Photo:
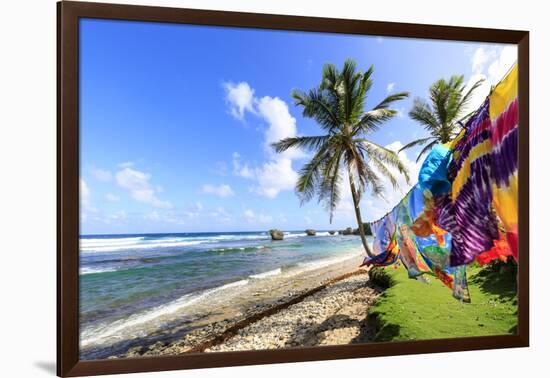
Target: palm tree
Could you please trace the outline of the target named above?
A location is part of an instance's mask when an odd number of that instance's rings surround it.
[[[430,136],[415,140],[402,147],[400,151],[416,146],[426,145],[419,154],[416,160],[418,162],[421,156],[428,151],[435,145],[439,143],[447,143],[457,136],[461,128],[461,123],[469,117],[472,113],[465,113],[475,90],[482,84],[483,79],[478,80],[473,86],[466,91],[466,85],[463,76],[452,76],[447,82],[443,79],[438,80],[431,85],[429,91],[430,103],[429,103],[417,97],[414,101],[413,107],[409,113],[410,117],[422,125],[428,132]]]
[[[367,254],[373,256],[366,240],[359,204],[362,193],[369,187],[375,195],[381,195],[383,188],[381,176],[387,177],[393,186],[397,187],[397,180],[391,168],[395,169],[409,180],[407,171],[395,152],[370,141],[367,136],[397,114],[396,110],[388,109],[391,104],[408,96],[406,92],[390,95],[369,111],[364,111],[367,95],[373,83],[372,77],[373,65],[364,73],[356,71],[356,63],[352,60],[346,60],[341,72],[332,64],[325,64],[320,85],[306,93],[295,89],[292,93],[295,105],[303,107],[303,116],[314,119],[323,131],[322,135],[285,138],[273,144],[276,151],[280,153],[292,148],[306,149],[313,153],[311,160],[300,169],[296,190],[303,204],[317,195],[320,203],[324,202],[330,213],[330,223],[341,196],[341,186],[343,177],[347,174],[357,222],[362,242]]]

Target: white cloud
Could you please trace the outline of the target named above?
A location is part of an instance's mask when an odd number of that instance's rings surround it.
[[[274,98],[266,96],[259,100],[258,105],[258,111],[260,116],[268,123],[268,127],[265,131],[265,145],[270,153],[272,150],[271,144],[287,137],[293,137],[297,135],[296,120],[289,112],[287,104],[282,100],[276,97]]]
[[[304,153],[297,149],[292,149],[279,154],[274,151],[271,144],[287,137],[295,137],[297,133],[296,120],[290,113],[287,104],[281,98],[266,96],[259,99],[254,97],[254,91],[246,82],[242,82],[237,85],[225,84],[227,99],[233,115],[240,119],[244,118],[244,113],[248,111],[264,120],[267,124],[264,133],[263,147],[268,160],[259,167],[251,168],[247,163],[243,163],[239,154],[235,152],[232,157],[233,169],[233,174],[240,177],[256,180],[257,185],[251,189],[256,194],[270,198],[274,198],[282,191],[294,189],[298,176],[292,165],[293,160],[304,157]]]
[[[157,189],[151,185],[150,181],[151,175],[128,167],[127,167],[116,173],[116,182],[118,186],[128,191],[133,199],[139,202],[145,203],[160,208],[171,208],[172,206],[171,202],[160,200],[157,196]]]
[[[236,84],[230,82],[222,84],[226,92],[226,100],[230,107],[230,114],[240,121],[244,119],[245,110],[254,113],[253,103],[254,101],[254,90],[250,87],[248,83],[244,82],[240,82]]]
[[[92,168],[91,173],[94,177],[95,179],[99,181],[106,182],[110,181],[112,178],[112,174],[110,171],[97,168]]]
[[[91,192],[87,184],[84,179],[81,178],[79,182],[79,188],[80,200],[81,204],[85,206],[89,206],[90,202]]]
[[[298,178],[298,174],[292,167],[292,160],[284,157],[278,157],[266,163],[258,170],[257,175],[258,186],[253,189],[254,192],[260,195],[270,198],[274,198],[282,191],[294,189]]]
[[[79,188],[80,210],[80,217],[82,222],[86,222],[88,219],[91,213],[96,213],[98,210],[91,205],[91,191],[89,187],[84,179],[80,178],[79,181]]]
[[[222,198],[228,197],[234,195],[234,192],[230,186],[226,184],[222,184],[218,186],[213,185],[209,184],[204,184],[201,189],[201,192],[207,194],[212,194]]]
[[[389,83],[386,88],[387,93],[388,93],[392,92],[395,87],[396,84],[393,82],[391,83]]]
[[[510,69],[517,60],[517,46],[508,45],[502,48],[498,57],[498,58],[491,63],[488,68],[488,72],[489,80],[494,84],[498,83]]]
[[[105,197],[105,199],[109,202],[116,202],[120,200],[120,197],[117,196],[111,193],[107,193]]]
[[[236,176],[246,178],[253,178],[255,173],[254,174],[254,170],[249,167],[249,165],[245,163],[241,163],[240,156],[239,152],[234,152],[232,155],[233,174]]]
[[[489,94],[491,89],[491,84],[485,75],[480,73],[472,75],[466,84],[465,93],[470,90],[475,83],[482,78],[484,80],[480,86],[474,91],[468,104],[464,109],[462,116],[464,116],[479,108]]]
[[[472,71],[475,75],[481,73],[484,69],[487,62],[496,58],[496,53],[495,49],[482,47],[478,47],[475,51],[471,59],[472,67]]]
[[[472,74],[466,85],[465,91],[467,91],[472,87],[474,83],[483,78],[484,82],[474,92],[470,102],[465,110],[463,116],[479,108],[490,92],[492,86],[496,85],[504,76],[517,60],[517,47],[512,45],[501,46],[497,45],[487,45],[476,49],[471,59],[472,67]]]

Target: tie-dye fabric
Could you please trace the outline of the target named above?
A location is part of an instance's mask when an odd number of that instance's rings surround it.
[[[518,257],[518,236],[517,232],[518,216],[518,103],[517,95],[518,91],[518,69],[516,64],[507,76],[494,90],[489,98],[490,104],[490,116],[492,128],[492,135],[491,135],[493,163],[492,168],[492,188],[494,208],[506,231],[506,238],[516,261]]]
[[[452,183],[450,193],[438,198],[438,202],[436,207],[438,225],[453,234],[453,246],[451,251],[450,262],[451,266],[458,266],[471,263],[477,255],[492,248],[494,240],[499,238],[498,231],[498,223],[492,206],[491,179],[492,159],[491,138],[491,124],[488,111],[489,102],[487,99],[476,114],[470,118],[464,128],[464,132],[453,143],[453,156],[448,167],[448,179]]]
[[[395,263],[398,255],[412,278],[428,272],[433,274],[453,291],[453,297],[466,301],[470,300],[466,276],[466,265],[476,260],[483,265],[495,259],[505,260],[511,255],[518,259],[517,242],[518,187],[517,177],[518,115],[517,84],[517,65],[500,83],[482,105],[468,121],[458,136],[448,144],[435,146],[425,160],[419,174],[418,183],[388,215],[370,225],[375,237],[374,248],[375,257],[365,259],[365,264],[386,266]]]

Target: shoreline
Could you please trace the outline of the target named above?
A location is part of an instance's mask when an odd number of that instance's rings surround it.
[[[252,306],[233,317],[221,316],[219,320],[205,325],[167,341],[163,340],[140,343],[130,347],[124,353],[117,353],[105,358],[129,358],[151,356],[174,355],[185,353],[210,352],[225,350],[257,349],[266,349],[277,347],[277,343],[266,343],[272,337],[265,337],[272,325],[265,329],[264,323],[269,322],[282,316],[288,321],[294,321],[298,334],[316,327],[312,322],[327,325],[326,320],[335,317],[346,308],[354,307],[355,312],[359,311],[362,319],[355,316],[354,321],[358,334],[365,331],[363,326],[357,327],[366,317],[369,306],[379,294],[368,281],[368,270],[358,267],[359,258],[355,257],[339,263],[317,269],[314,283],[297,291],[288,286],[277,298],[264,301],[260,299]],[[265,345],[254,344],[247,348],[242,342],[232,345],[243,335],[251,332],[256,333],[256,339],[265,338]],[[349,343],[351,340],[333,337],[333,344]],[[335,322],[334,329],[342,328],[340,322]],[[310,275],[302,277],[302,281],[312,280]],[[282,330],[274,331],[279,338]],[[294,338],[290,333],[286,339]],[[324,304],[320,307],[319,303],[321,299]],[[290,344],[279,347],[289,347]],[[176,328],[173,332],[178,333]],[[322,308],[323,312],[318,311]]]

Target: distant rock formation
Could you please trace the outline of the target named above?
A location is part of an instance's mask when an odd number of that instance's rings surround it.
[[[337,232],[333,230],[329,231],[330,236],[331,235],[333,235]]]
[[[306,229],[305,232],[308,236],[314,236],[316,235],[316,231],[312,229]]]
[[[284,239],[284,235],[282,231],[275,229],[270,229],[269,232],[271,236],[272,240],[282,240]]]

